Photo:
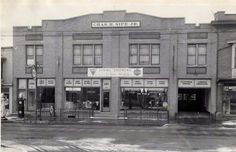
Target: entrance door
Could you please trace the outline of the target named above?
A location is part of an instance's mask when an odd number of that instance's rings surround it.
[[[110,107],[109,109],[110,105],[110,92],[108,91],[104,92],[103,93],[103,104],[102,111],[110,111]]]
[[[206,94],[204,89],[179,89],[178,98],[178,111],[183,112],[205,112],[206,110],[205,99],[206,101]]]

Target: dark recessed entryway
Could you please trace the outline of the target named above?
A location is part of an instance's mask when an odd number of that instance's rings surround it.
[[[206,112],[207,110],[208,95],[209,93],[208,89],[193,89],[187,88],[189,89],[179,89],[178,92],[178,111],[181,112]]]

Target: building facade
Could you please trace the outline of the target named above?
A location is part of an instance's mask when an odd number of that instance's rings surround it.
[[[13,66],[12,62],[13,58],[13,48],[11,47],[2,47],[1,50],[1,93],[5,100],[5,109],[7,110],[7,114],[12,113],[13,109],[12,110],[13,104],[12,100],[13,92],[12,93],[13,86]]]
[[[203,112],[211,114],[215,114],[217,105],[216,93],[217,89],[216,83],[217,79],[217,29],[210,24],[201,24],[197,26],[194,24],[186,24],[184,18],[163,18],[137,13],[128,13],[125,11],[105,11],[101,14],[93,14],[60,20],[43,20],[41,26],[26,27],[14,27],[13,32],[13,44],[14,48],[13,55],[14,60],[13,81],[14,86],[13,91],[13,102],[15,103],[20,95],[25,98],[25,110],[34,110],[36,103],[41,102],[44,109],[52,105],[58,110],[61,109],[82,108],[86,101],[90,101],[93,108],[99,111],[110,111],[111,115],[117,116],[122,108],[126,107],[133,110],[138,109],[153,109],[158,106],[168,103],[168,109],[172,119],[178,112]],[[32,65],[34,65],[37,60],[37,82],[32,77]],[[35,101],[35,87],[37,86],[37,101]],[[17,104],[12,108],[16,110]]]
[[[222,116],[227,117],[235,116],[236,114],[236,51],[236,14],[225,14],[225,12],[219,12],[215,14],[215,20],[210,23],[217,29],[217,37],[218,57],[217,61],[218,61],[217,83],[218,87],[217,94],[217,105],[218,117],[222,119]]]

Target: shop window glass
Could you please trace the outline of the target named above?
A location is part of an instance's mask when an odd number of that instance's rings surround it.
[[[157,109],[158,107],[162,107],[164,102],[167,102],[167,89],[163,89],[151,90],[142,91],[146,89],[140,89],[138,88],[134,90],[130,90],[127,88],[123,88],[122,91],[122,104],[123,106],[128,108],[129,109],[134,109],[132,110],[139,109]]]

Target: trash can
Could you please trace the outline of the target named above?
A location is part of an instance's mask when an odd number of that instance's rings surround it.
[[[24,99],[23,98],[19,98],[18,101],[18,116],[19,118],[23,118],[24,116]]]

